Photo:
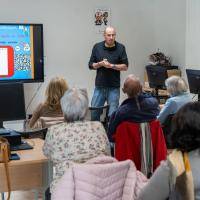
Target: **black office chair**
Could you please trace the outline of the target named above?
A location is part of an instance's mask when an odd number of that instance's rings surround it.
[[[85,119],[89,121],[95,121],[97,120],[93,120],[92,117],[92,113],[93,111],[97,112],[96,111],[100,113],[100,121],[103,125],[106,131],[107,131],[108,127],[108,123],[109,119],[108,117],[109,105],[104,105],[106,106],[94,107],[89,107],[87,114]]]
[[[25,120],[24,123],[24,131],[22,131],[20,132],[23,137],[28,138],[40,138],[45,139],[48,128],[53,125],[64,122],[64,117],[40,117],[37,121],[37,128],[29,128],[29,121],[30,119]]]
[[[169,149],[173,148],[171,142],[171,130],[172,122],[174,115],[175,114],[172,114],[168,115],[166,119],[162,125],[162,127],[166,143],[168,149]]]
[[[48,128],[40,128],[42,129],[28,130],[19,132],[18,130],[19,134],[20,133],[22,137],[27,138],[38,138],[45,139]]]

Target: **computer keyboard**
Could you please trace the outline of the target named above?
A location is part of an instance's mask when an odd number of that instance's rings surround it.
[[[34,148],[26,142],[22,142],[21,144],[17,145],[11,145],[10,147],[11,151],[25,150],[32,149]]]

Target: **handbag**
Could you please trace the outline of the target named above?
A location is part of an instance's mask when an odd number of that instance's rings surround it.
[[[8,166],[8,164],[10,157],[10,147],[8,142],[6,138],[0,137],[0,163],[4,163],[5,168],[6,176],[8,191],[8,195],[7,200],[11,199],[10,198],[11,189],[10,178]]]
[[[195,199],[194,190],[194,184],[193,177],[190,164],[189,158],[187,153],[186,152],[182,152],[175,149],[169,156],[169,160],[172,165],[172,174],[174,181],[172,184],[172,187],[170,193],[170,198],[168,199],[178,199],[176,198],[183,200],[193,200]]]

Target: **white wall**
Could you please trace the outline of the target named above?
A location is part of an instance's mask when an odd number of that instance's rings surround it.
[[[100,2],[96,0],[73,1],[71,0],[59,0],[55,1],[51,0],[19,0],[15,1],[11,0],[0,0],[0,22],[43,23],[44,29],[44,44],[45,66],[45,80],[29,108],[28,113],[31,113],[38,103],[44,99],[44,92],[49,79],[55,76],[64,76],[68,82],[70,86],[76,86],[87,87],[90,99],[92,95],[94,85],[95,71],[89,70],[87,65],[93,44],[102,40],[102,35],[96,33],[93,23],[94,9],[97,7],[106,7],[111,8],[111,13],[112,17],[111,24],[117,28],[117,40],[125,44],[130,64],[127,72],[122,72],[122,81],[128,73],[133,73],[143,79],[144,67],[148,61],[148,55],[156,51],[158,48],[166,54],[172,57],[172,63],[181,67],[188,66],[200,66],[200,59],[198,55],[199,49],[200,32],[199,13],[200,4],[198,0],[128,0],[121,1],[109,0]],[[30,84],[25,84],[25,93],[26,105],[28,105],[39,85],[38,83],[32,83]],[[122,93],[121,99],[125,98]]]
[[[173,65],[177,65],[182,69],[184,68],[185,64],[185,52],[186,18],[186,0],[155,0],[155,10],[154,14],[155,22],[154,29],[155,27],[155,35],[154,33],[155,41],[155,50],[160,49],[160,51],[165,53],[166,55],[171,57],[172,59],[172,63]]]
[[[51,0],[19,0],[15,1],[11,0],[0,0],[0,22],[42,23],[44,26],[44,44],[45,66],[45,82],[39,90],[30,107],[27,113],[31,113],[38,103],[44,99],[44,91],[47,83],[52,77],[61,75],[65,77],[70,86],[79,86],[88,88],[88,93],[91,99],[94,84],[95,72],[88,69],[87,65],[93,44],[103,39],[102,35],[96,34],[93,23],[94,9],[99,6],[103,6],[111,8],[112,18],[112,25],[116,27],[117,31],[117,40],[125,44],[130,64],[128,72],[123,73],[122,78],[129,73],[134,73],[143,79],[144,67],[147,62],[147,58],[154,48],[152,49],[154,43],[153,38],[154,31],[152,22],[154,17],[152,14],[154,8],[153,1],[145,0],[127,0],[123,1],[109,0],[105,1],[89,0],[80,1],[64,0],[59,0],[55,1]],[[29,103],[39,84],[33,83],[35,84],[25,84],[26,105]]]
[[[186,76],[185,69],[189,68],[194,69],[200,69],[200,58],[199,54],[200,50],[200,5],[200,0],[167,0],[169,1],[161,0],[155,0],[155,33],[154,35],[156,43],[155,48],[160,50],[172,57],[172,63],[175,65],[179,65],[181,68],[183,76],[187,77]]]
[[[196,69],[200,69],[200,1],[198,0],[186,0],[187,6],[186,15],[187,13],[186,34],[186,68]]]

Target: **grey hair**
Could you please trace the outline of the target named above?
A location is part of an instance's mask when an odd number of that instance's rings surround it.
[[[61,106],[64,117],[67,122],[72,122],[82,120],[85,118],[88,108],[88,102],[89,104],[87,90],[85,89],[73,88],[67,90],[61,99]]]
[[[185,80],[181,77],[177,76],[173,76],[169,77],[167,80],[166,78],[165,84],[169,93],[172,95],[178,95],[180,94],[188,91],[188,85]]]

